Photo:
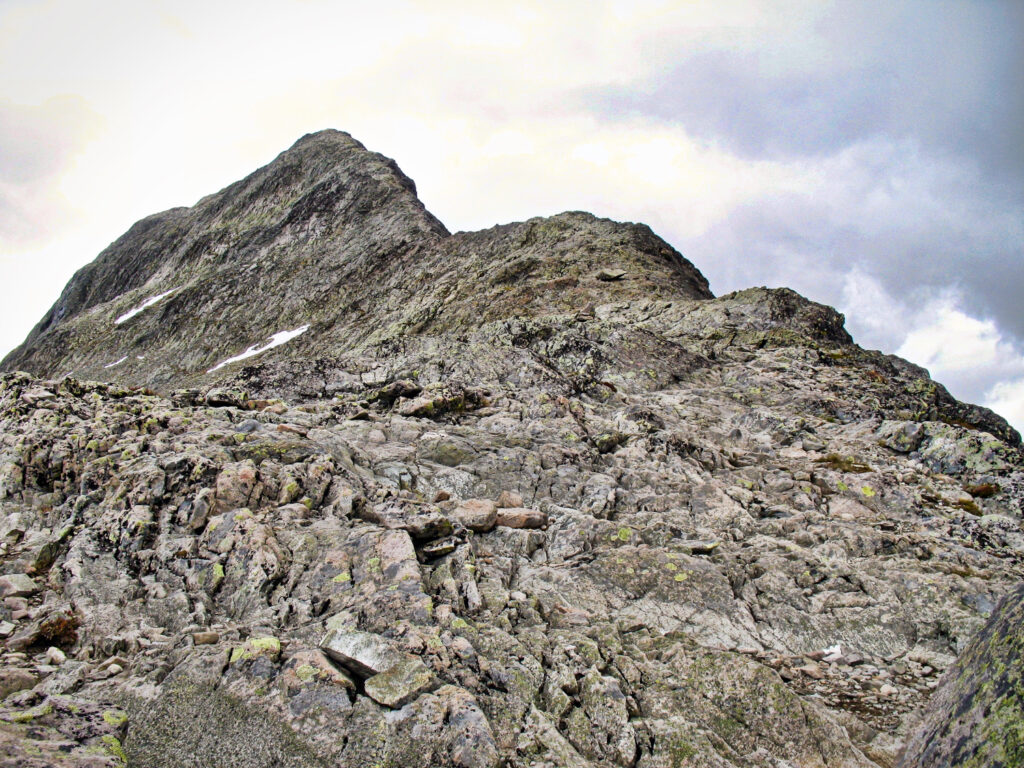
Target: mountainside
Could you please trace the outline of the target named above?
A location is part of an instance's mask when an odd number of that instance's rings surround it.
[[[855,346],[837,312],[784,289],[754,288],[715,298],[698,270],[648,228],[573,213],[454,235],[425,210],[402,171],[344,134],[332,131],[306,136],[262,170],[199,203],[144,219],[77,274],[23,345],[3,360],[0,389],[0,636],[5,646],[0,687],[0,765],[280,766],[894,766],[929,700],[924,729],[955,735],[922,765],[985,757],[941,721],[949,699],[997,738],[1011,727],[985,715],[991,691],[933,695],[944,672],[1024,574],[1024,458],[1018,433],[989,410],[958,402],[917,365]]]

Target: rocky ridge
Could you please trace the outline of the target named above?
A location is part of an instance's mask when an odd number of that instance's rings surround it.
[[[31,370],[0,378],[0,636],[4,644],[0,738],[13,764],[136,765],[655,766],[891,766],[940,680],[1024,573],[1020,436],[994,413],[956,401],[916,365],[855,346],[837,312],[787,291],[755,288],[714,299],[698,271],[648,229],[574,213],[451,236],[417,201],[411,180],[343,133],[305,137],[267,167],[195,206],[144,220],[79,273],[27,341],[3,365]],[[302,333],[247,360],[215,366],[279,332],[307,327]]]

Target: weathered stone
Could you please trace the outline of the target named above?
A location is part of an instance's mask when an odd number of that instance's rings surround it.
[[[27,575],[15,573],[0,576],[0,598],[31,596],[40,590],[38,583]]]
[[[294,653],[283,667],[284,684],[291,688],[299,688],[310,683],[322,682],[335,686],[354,693],[357,687],[355,680],[347,673],[333,664],[323,653],[317,650],[305,650]]]
[[[406,660],[406,656],[389,640],[376,634],[355,630],[337,630],[328,633],[320,643],[320,647],[326,655],[340,663],[362,678],[367,678],[388,670]]]
[[[412,183],[392,164],[341,133],[311,135],[255,175],[198,203],[142,222],[74,278],[52,313],[6,362],[51,376],[74,370],[117,383],[0,375],[0,571],[33,576],[40,591],[3,601],[4,670],[30,670],[37,682],[8,697],[18,716],[41,720],[45,695],[124,700],[134,723],[124,748],[136,764],[160,768],[191,764],[320,768],[325,765],[439,766],[634,766],[893,765],[904,723],[932,697],[936,679],[1024,574],[1024,468],[1016,432],[992,412],[957,402],[920,367],[853,345],[840,314],[785,289],[751,288],[714,299],[698,271],[648,228],[571,213],[452,236],[419,205]],[[950,731],[1000,741],[998,701]],[[230,397],[160,396],[182,386],[234,390]],[[237,363],[227,361],[284,330],[291,339]],[[98,746],[86,730],[70,730],[64,744]],[[144,354],[107,369],[124,349]],[[326,633],[324,652],[308,647]]]
[[[1024,682],[1024,585],[1020,585],[1004,598],[987,623],[971,641],[955,664],[945,674],[921,721],[910,736],[900,768],[936,768],[940,766],[1008,766],[1024,764],[1024,697],[1021,693]]]
[[[276,660],[281,655],[281,643],[278,638],[271,636],[250,637],[244,644],[232,648],[229,658],[230,663],[234,663],[253,659],[261,656]]]
[[[216,502],[218,511],[226,511],[248,506],[250,502],[257,482],[257,472],[255,464],[251,459],[242,462],[226,465],[216,478]]]
[[[523,498],[519,493],[505,490],[499,495],[495,505],[500,509],[503,508],[508,508],[523,507]]]
[[[31,688],[38,682],[38,675],[26,669],[18,668],[4,668],[0,670],[0,702],[9,695],[15,692]]]
[[[381,672],[366,679],[364,687],[367,695],[382,705],[392,708],[400,708],[431,686],[434,682],[433,674],[419,658],[413,656],[401,660]]]
[[[467,529],[478,532],[485,532],[490,530],[495,526],[497,517],[497,508],[494,502],[486,499],[468,499],[459,503],[451,512],[451,517]]]
[[[547,514],[539,510],[519,507],[507,507],[498,509],[495,521],[496,525],[512,528],[527,529],[543,528],[548,522]]]
[[[244,391],[238,388],[226,387],[214,387],[207,392],[204,398],[207,405],[214,406],[223,406],[242,407],[246,404],[248,397]]]

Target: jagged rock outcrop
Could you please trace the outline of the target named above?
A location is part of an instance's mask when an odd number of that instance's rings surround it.
[[[309,136],[258,173],[195,206],[144,221],[76,276],[59,302],[4,366],[30,369],[0,377],[0,541],[1,743],[55,751],[66,737],[93,761],[65,765],[336,766],[895,766],[905,738],[948,668],[1024,574],[1024,467],[1018,434],[994,413],[957,402],[920,367],[854,345],[838,313],[783,289],[754,288],[714,299],[699,271],[644,227],[574,213],[451,236],[425,211],[396,166],[337,132]],[[271,350],[217,367],[270,335],[309,326]]]
[[[901,765],[905,768],[936,768],[944,766],[1007,768],[1024,765],[1024,584],[1006,597],[981,632],[976,635],[957,661],[947,672],[938,691],[929,703],[925,717],[908,746]]]

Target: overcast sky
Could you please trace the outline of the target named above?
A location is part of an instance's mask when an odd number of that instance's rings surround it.
[[[394,158],[415,181],[424,204],[453,231],[576,209],[649,224],[705,272],[716,294],[754,285],[786,285],[844,312],[857,342],[922,363],[961,399],[988,405],[1024,429],[1024,1],[793,2],[464,2],[226,1],[0,0],[0,356],[20,342],[77,270],[143,215],[191,203],[263,165],[305,133],[332,126],[350,132],[368,147]]]

